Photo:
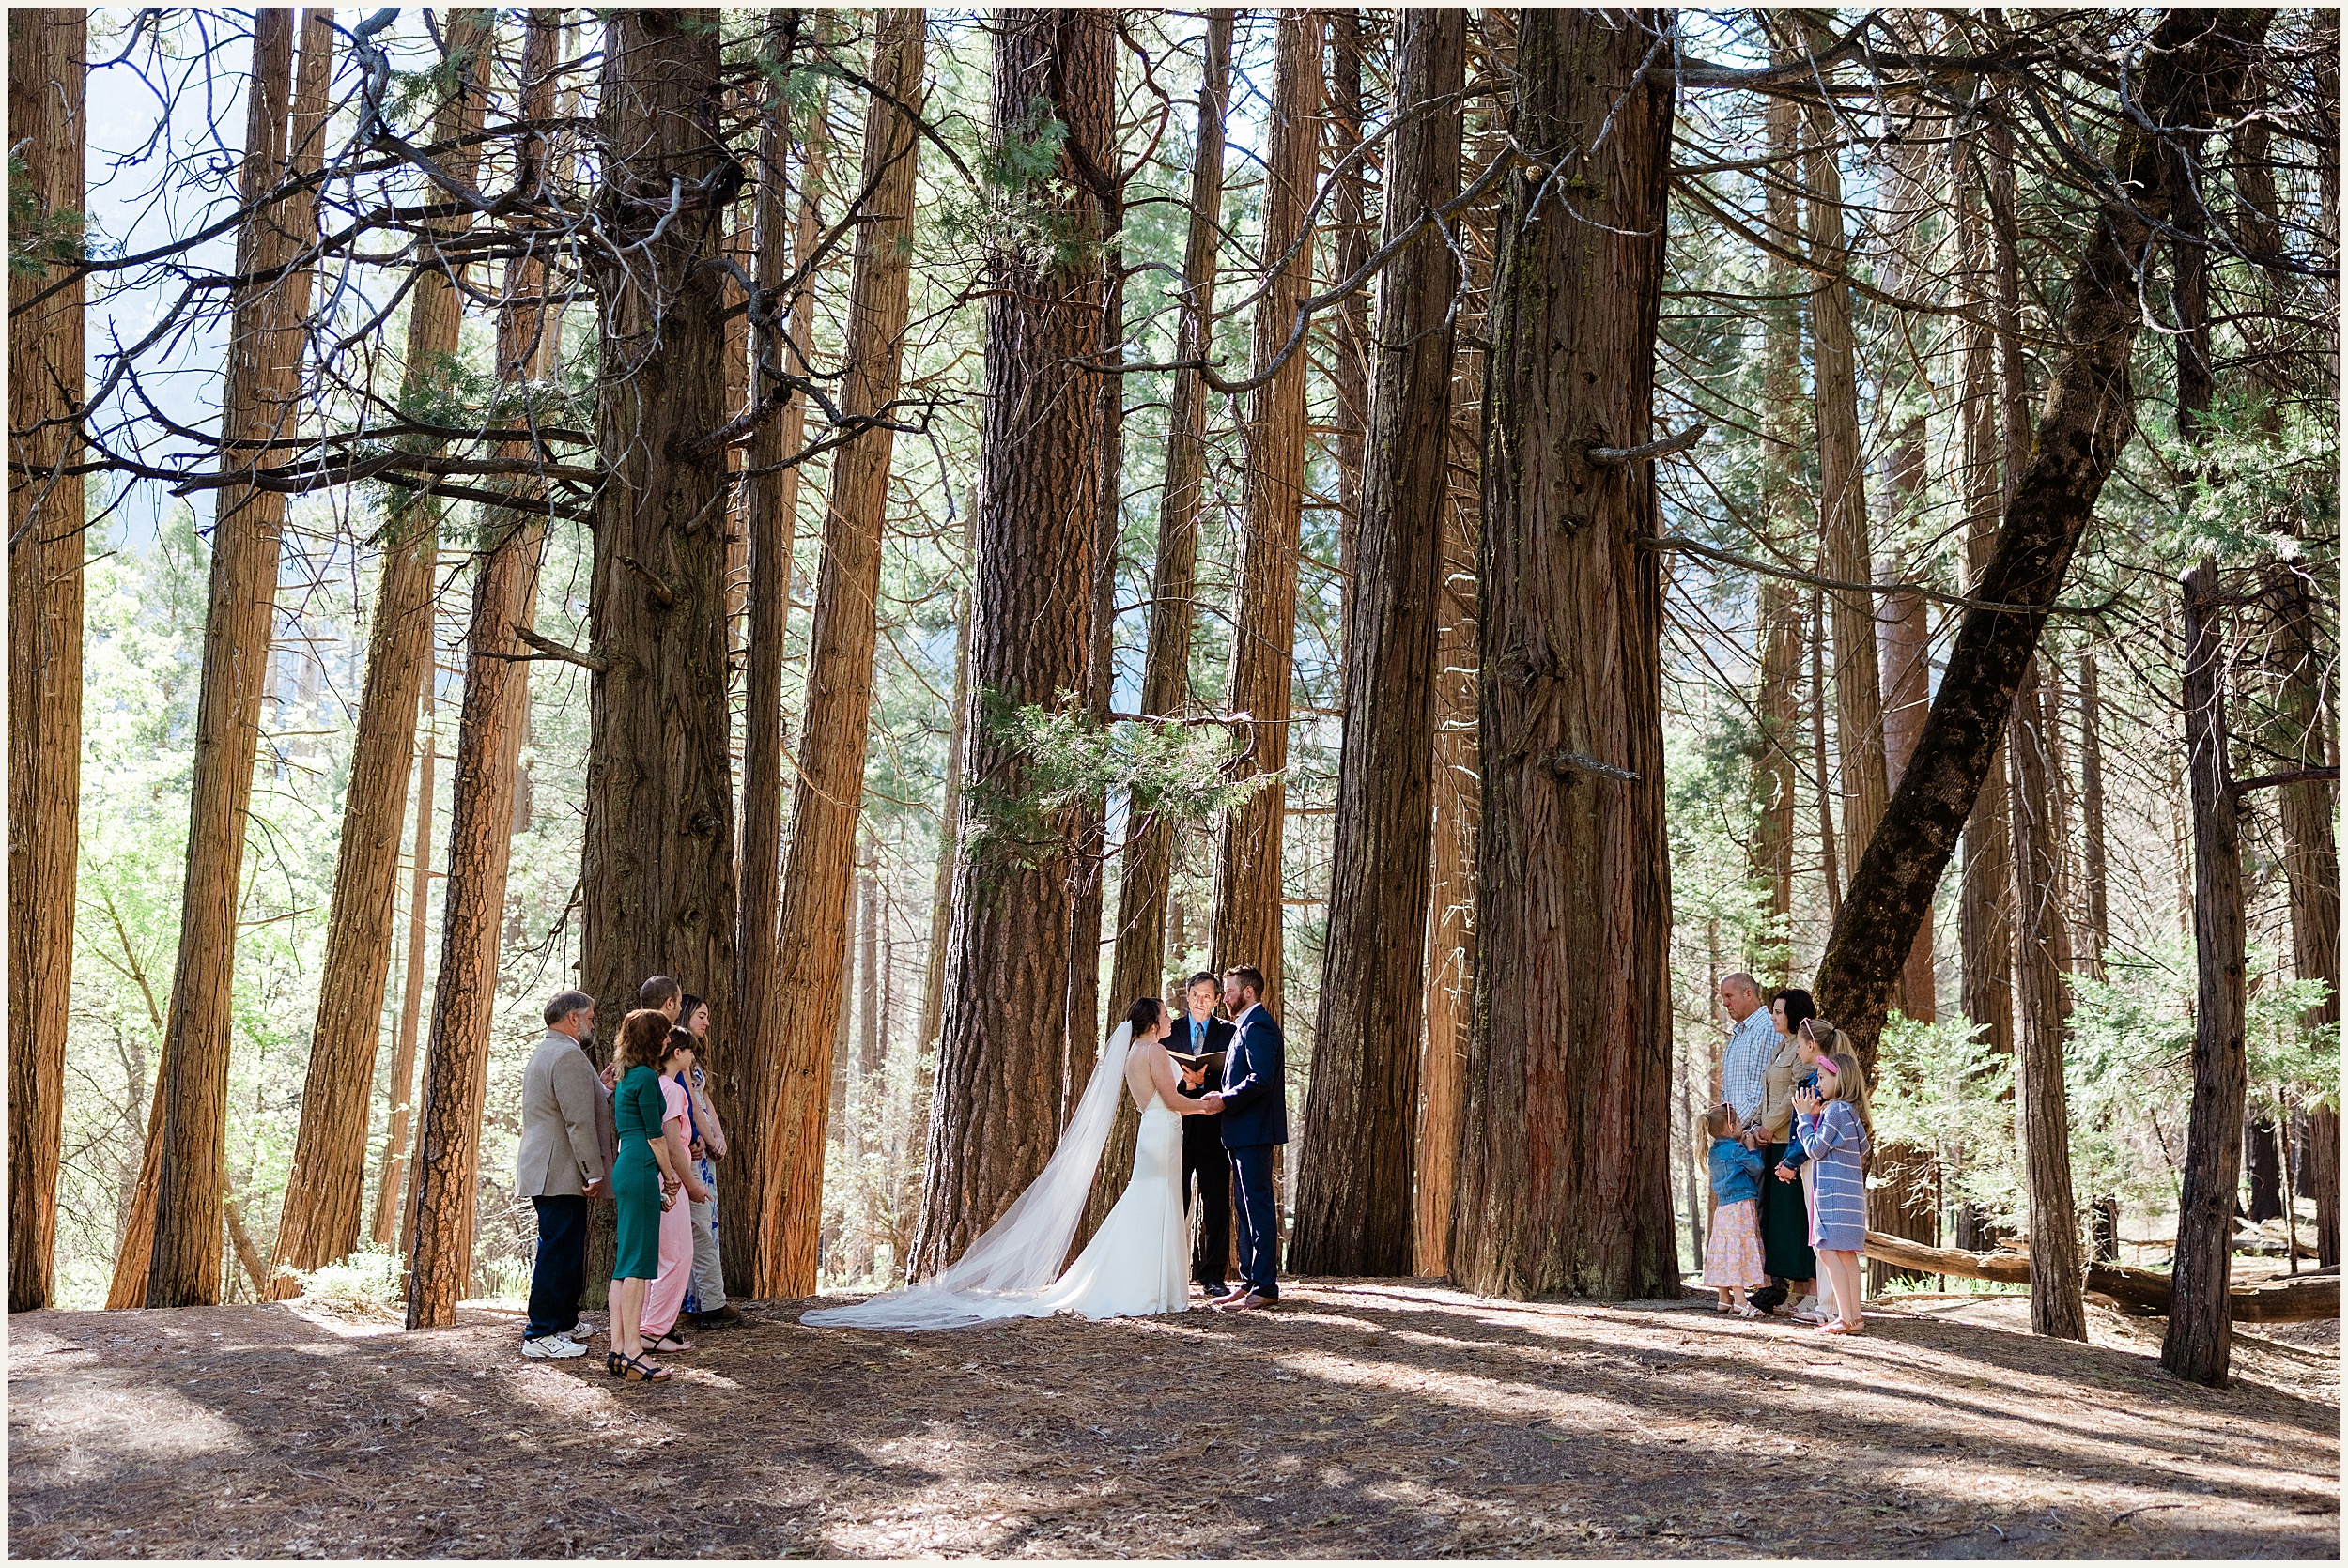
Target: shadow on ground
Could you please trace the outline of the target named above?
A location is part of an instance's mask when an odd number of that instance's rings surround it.
[[[521,1360],[515,1319],[478,1312],[452,1329],[409,1334],[334,1323],[286,1306],[18,1315],[9,1320],[9,1530],[16,1557],[1104,1556],[1292,1557],[1633,1556],[2339,1558],[2340,1545],[2338,1348],[2245,1350],[2236,1387],[2211,1391],[2170,1379],[2135,1327],[2099,1316],[2097,1345],[2041,1341],[2015,1329],[2012,1303],[1873,1316],[1858,1340],[1718,1317],[1705,1304],[1506,1304],[1420,1284],[1316,1281],[1293,1288],[1277,1315],[1005,1323],[964,1333],[897,1336],[799,1326],[800,1303],[752,1303],[742,1326],[705,1335],[669,1386],[626,1385],[603,1376],[600,1353],[562,1364]]]

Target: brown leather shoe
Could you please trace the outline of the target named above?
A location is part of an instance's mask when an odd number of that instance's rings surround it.
[[[1212,1308],[1221,1310],[1251,1294],[1251,1287],[1243,1284],[1213,1298],[1206,1304]]]
[[[1225,1302],[1217,1303],[1217,1311],[1228,1313],[1271,1310],[1277,1306],[1277,1298],[1260,1295],[1251,1290]]]

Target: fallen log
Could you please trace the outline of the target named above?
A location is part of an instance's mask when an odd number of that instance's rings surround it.
[[[2339,1274],[2308,1274],[2232,1286],[2229,1293],[2230,1315],[2236,1322],[2280,1322],[2333,1319],[2340,1316],[2340,1282]],[[2029,1284],[2030,1258],[2015,1251],[1985,1253],[1931,1247],[1870,1230],[1865,1233],[1865,1255],[1908,1269],[2007,1284]],[[2167,1315],[2171,1290],[2168,1274],[2128,1266],[2096,1263],[2089,1265],[2085,1284],[2087,1291],[2107,1297],[2123,1311],[2140,1315]]]

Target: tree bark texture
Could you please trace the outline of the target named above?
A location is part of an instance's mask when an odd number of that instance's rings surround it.
[[[82,461],[78,418],[84,398],[85,287],[78,280],[19,317],[12,314],[54,280],[46,264],[17,269],[11,246],[8,456],[27,469],[9,478],[8,864],[8,1311],[35,1310],[50,1305],[63,1123],[66,1007],[70,996],[77,869],[83,685],[85,481],[54,471]],[[33,204],[31,216],[49,225],[83,211],[86,140],[86,13],[78,8],[13,8],[8,15],[8,145],[25,171],[9,185]],[[59,234],[50,256],[78,260],[83,238]]]
[[[1477,747],[1477,557],[1481,529],[1480,470],[1485,354],[1473,345],[1487,334],[1498,207],[1497,195],[1470,208],[1463,221],[1469,287],[1460,324],[1463,340],[1452,361],[1436,677],[1432,838],[1429,859],[1426,1018],[1415,1154],[1413,1236],[1414,1275],[1449,1276],[1466,1044],[1475,996],[1475,950],[1474,874],[1480,791]],[[1479,166],[1505,150],[1506,105],[1485,107],[1472,161]],[[1491,12],[1485,12],[1475,69],[1501,52]]]
[[[775,1107],[783,1100],[792,1052],[777,1008],[782,832],[783,689],[802,467],[780,465],[804,446],[806,400],[794,393],[781,411],[751,433],[744,504],[749,560],[745,698],[744,779],[737,964],[739,1049],[718,1072],[719,1113],[729,1130],[728,1176],[718,1187],[721,1234],[731,1238],[720,1250],[728,1292],[749,1297],[785,1295],[780,1232],[766,1219],[788,1211],[794,1183],[821,1180],[785,1163],[786,1137]],[[810,113],[799,164],[800,201],[795,223],[790,214],[788,167],[793,131],[790,102],[778,85],[762,111],[754,220],[755,277],[770,310],[795,265],[811,255],[821,233],[816,202],[826,167],[826,99]],[[757,395],[773,396],[783,374],[807,375],[812,350],[813,277],[808,277],[788,302],[788,322],[761,323]],[[779,8],[770,13],[769,45],[780,60],[794,52],[803,13]]]
[[[2134,398],[2126,369],[2139,318],[2139,283],[2153,239],[2149,219],[2162,219],[2185,178],[2160,124],[2205,122],[2232,99],[2243,69],[2242,12],[2179,9],[2163,18],[2144,56],[2140,98],[2155,126],[2129,125],[2119,133],[2111,163],[2134,199],[2106,204],[2065,292],[2068,304],[2052,386],[1992,557],[1972,592],[1991,603],[2030,607],[2020,611],[1966,609],[1923,734],[1894,800],[1856,869],[1819,969],[1818,1004],[1869,1056],[1921,920],[1977,796],[2050,605],[2133,423]]]
[[[1544,163],[1561,164],[1576,198],[1528,207],[1548,183],[1522,168],[1511,174],[1497,253],[1486,404],[1485,526],[1480,564],[1480,747],[1485,792],[1478,842],[1477,1007],[1466,1063],[1452,1276],[1468,1289],[1519,1299],[1562,1292],[1610,1299],[1679,1294],[1667,1157],[1671,1035],[1667,968],[1670,908],[1667,866],[1652,850],[1663,838],[1660,565],[1641,543],[1654,533],[1658,508],[1651,465],[1598,465],[1587,449],[1641,445],[1652,428],[1654,353],[1662,270],[1673,86],[1669,75],[1640,69],[1662,21],[1656,11],[1526,10],[1519,21],[1517,143]]]
[[[2109,873],[2106,830],[2106,804],[2102,760],[2102,720],[2096,647],[2092,638],[2081,649],[2078,665],[2078,696],[2080,740],[2079,763],[2082,813],[2082,864],[2084,879],[2088,973],[2099,980],[2107,977],[2106,952],[2109,938]]]
[[[2223,1387],[2230,1377],[2231,1325],[2228,1299],[2247,1086],[2245,1045],[2247,950],[2237,799],[2226,745],[2224,627],[2212,602],[2218,590],[2216,561],[2206,559],[2184,580],[2186,665],[2184,687],[2187,771],[2193,809],[2197,980],[2192,1090],[2181,1191],[2170,1314],[2160,1355],[2164,1367],[2183,1378]]]
[[[993,136],[999,142],[1033,138],[1032,100],[1066,127],[1067,140],[1042,192],[1074,241],[1051,254],[997,254],[985,309],[985,387],[965,765],[963,841],[956,869],[943,1026],[929,1131],[922,1206],[908,1267],[912,1279],[934,1273],[955,1258],[1041,1171],[1058,1134],[1058,1099],[1067,1057],[1066,1013],[1071,898],[1067,814],[1043,811],[1032,798],[1031,760],[1008,720],[1021,704],[1058,709],[1066,693],[1080,700],[1090,641],[1099,469],[1093,377],[1076,366],[1097,353],[1105,286],[1092,241],[1104,192],[1093,182],[1112,136],[1115,18],[1106,11],[1003,9],[995,21]]]
[[[421,746],[417,757],[416,823],[412,859],[403,1000],[390,1072],[390,1111],[370,1237],[376,1248],[393,1248],[404,1212],[415,1105],[415,1067],[421,1021],[428,920],[435,749],[434,690],[437,680],[437,653],[428,638],[426,655],[436,662],[427,669],[422,695]]]
[[[219,1299],[223,1222],[221,1207],[236,922],[261,698],[269,668],[285,496],[231,485],[217,492],[179,945],[163,1047],[164,1100],[151,1239],[133,1234],[124,1245],[149,1249],[146,1300],[150,1307],[210,1304]],[[223,414],[224,463],[230,468],[265,461],[259,443],[295,431],[311,273],[304,268],[275,276],[313,238],[315,198],[306,191],[271,206],[255,206],[238,235],[238,273],[273,277],[239,291],[233,309]],[[240,194],[247,203],[321,164],[332,34],[323,10],[304,15],[299,93],[294,88],[295,27],[290,9],[256,11]]]
[[[1270,381],[1249,393],[1243,426],[1246,493],[1236,584],[1236,622],[1226,708],[1245,722],[1245,757],[1237,776],[1274,777],[1226,815],[1218,836],[1210,945],[1215,969],[1254,965],[1266,978],[1263,1004],[1283,1019],[1283,834],[1299,548],[1306,441],[1305,358],[1291,356]],[[1272,280],[1258,303],[1252,324],[1252,363],[1259,375],[1286,343],[1312,278],[1312,239],[1303,236],[1317,167],[1315,115],[1320,100],[1323,17],[1319,11],[1290,10],[1277,13],[1273,89],[1266,137],[1261,259]]]
[[[2069,1124],[2063,1062],[2068,1037],[2070,950],[2059,893],[2062,842],[2053,819],[2048,735],[2054,717],[2045,709],[2042,684],[2027,676],[2016,701],[2007,747],[2010,767],[2018,1062],[2017,1091],[2032,1256],[2044,1265],[2031,1290],[2032,1328],[2036,1333],[2082,1340],[2088,1337],[2078,1281],[2084,1265],[2072,1182]]]
[[[1290,1268],[1308,1274],[1407,1275],[1413,1271],[1413,1181],[1420,1042],[1408,1025],[1424,1016],[1436,671],[1449,453],[1427,433],[1448,426],[1458,264],[1450,247],[1429,234],[1393,260],[1383,282],[1354,586],[1345,640],[1344,723],[1324,963],[1297,1176]],[[1384,208],[1386,238],[1460,192],[1462,117],[1456,106],[1402,119],[1421,105],[1458,95],[1464,81],[1466,11],[1437,7],[1397,15],[1397,133],[1389,160]]]
[[[962,784],[968,688],[970,597],[966,589],[957,596],[955,660],[939,823],[939,852],[933,891],[917,1051],[928,1052],[937,1043],[943,1019],[946,956],[950,926],[952,881],[959,855]],[[973,554],[975,515],[966,511],[963,523],[965,560]]]
[[[373,1081],[396,912],[399,852],[421,689],[430,669],[440,500],[425,492],[394,500],[380,536],[382,549],[365,671],[357,718],[316,1017],[291,1171],[282,1206],[269,1299],[289,1299],[301,1287],[289,1271],[310,1271],[349,1255],[360,1235]],[[427,238],[410,289],[401,403],[415,404],[444,385],[458,352],[462,300],[440,246]],[[447,13],[447,56],[458,72],[433,120],[432,140],[452,146],[440,161],[456,179],[471,184],[479,160],[478,144],[468,140],[484,123],[487,61],[474,58],[494,37],[490,11],[462,8]],[[460,220],[425,227],[426,236],[460,241],[469,224]]]
[[[773,1130],[775,1182],[759,1220],[760,1252],[771,1254],[760,1294],[804,1296],[814,1291],[826,1139],[827,1026],[846,1001],[842,981],[849,934],[849,887],[856,857],[871,711],[880,568],[894,438],[886,426],[867,429],[841,449],[834,462],[800,729],[770,1000],[782,1070],[757,1115]],[[875,97],[868,109],[859,190],[871,190],[871,221],[857,229],[841,411],[850,419],[882,410],[897,398],[909,294],[909,262],[922,93],[924,11],[894,8],[884,14],[874,44],[874,80],[911,113]]]
[[[1810,296],[1815,430],[1821,490],[1820,530],[1826,576],[1846,582],[1872,581],[1874,572],[1865,488],[1866,454],[1861,428],[1842,182],[1835,146],[1844,131],[1834,110],[1821,100],[1808,108],[1804,210],[1815,284]],[[1869,593],[1831,590],[1836,753],[1841,776],[1843,865],[1856,867],[1882,815],[1888,794],[1875,606]],[[1822,19],[1805,15],[1814,49],[1831,43]],[[1862,1065],[1872,1068],[1872,1038],[1861,1042]]]
[[[1930,636],[1923,598],[1914,592],[1886,594],[1880,604],[1878,645],[1882,660],[1883,722],[1887,783],[1895,789],[1914,750],[1929,708]],[[1909,1019],[1929,1023],[1937,1019],[1937,988],[1934,966],[1931,911],[1927,905],[1904,967],[1901,988],[1902,1009]]]

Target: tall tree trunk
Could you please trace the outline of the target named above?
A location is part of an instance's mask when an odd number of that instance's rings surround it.
[[[1458,265],[1448,245],[1430,234],[1392,261],[1383,282],[1358,549],[1359,575],[1345,638],[1345,713],[1324,962],[1297,1179],[1290,1267],[1302,1274],[1402,1275],[1412,1272],[1413,1160],[1418,1096],[1419,1041],[1410,1027],[1424,1012],[1435,684],[1448,452],[1426,434],[1448,424]],[[1398,13],[1397,124],[1384,202],[1386,238],[1460,193],[1462,120],[1456,105],[1405,118],[1425,104],[1456,97],[1464,82],[1466,11],[1442,7]]]
[[[1583,201],[1526,206],[1548,183],[1520,168],[1511,174],[1499,240],[1487,381],[1485,522],[1480,566],[1480,742],[1485,794],[1479,837],[1477,1008],[1467,1058],[1453,1250],[1454,1277],[1468,1289],[1520,1298],[1558,1292],[1614,1299],[1679,1294],[1669,1172],[1669,873],[1651,848],[1663,838],[1660,566],[1641,543],[1654,533],[1659,509],[1651,464],[1600,465],[1589,449],[1643,444],[1651,430],[1673,100],[1672,77],[1641,68],[1663,19],[1654,11],[1524,10],[1520,21],[1516,139],[1535,159],[1562,165]],[[1597,154],[1583,151],[1587,126],[1612,128]],[[1576,217],[1599,203],[1606,227]]]
[[[859,930],[859,1024],[857,1068],[859,1084],[867,1081],[880,1070],[882,1050],[880,946],[881,910],[877,847],[867,838],[858,871]]]
[[[2228,1382],[2232,1321],[2228,1299],[2247,1081],[2245,1048],[2247,945],[2237,801],[2226,744],[2224,629],[2213,601],[2218,589],[2215,561],[2206,559],[2184,579],[2186,755],[2194,818],[2197,986],[2192,1089],[2172,1281],[2171,1309],[2161,1352],[2162,1365],[2183,1378],[2220,1388]]]
[[[2054,718],[2043,706],[2041,684],[2027,677],[2015,703],[2007,748],[2010,766],[2020,1120],[2032,1259],[2031,1321],[2036,1333],[2082,1340],[2087,1337],[2082,1291],[2084,1268],[2072,1181],[2070,1137],[2063,1062],[2068,1035],[2070,950],[2058,894],[2062,843],[2053,821],[2047,734]]]
[[[1865,489],[1866,457],[1861,429],[1841,177],[1835,148],[1843,129],[1833,108],[1821,100],[1809,107],[1804,206],[1811,265],[1817,274],[1810,299],[1816,438],[1821,484],[1820,527],[1826,575],[1846,582],[1872,580],[1874,573]],[[1832,658],[1836,741],[1843,793],[1843,864],[1856,867],[1882,817],[1888,793],[1875,605],[1869,593],[1832,590]],[[1804,15],[1814,49],[1831,43],[1821,18]],[[1861,1041],[1861,1064],[1872,1069],[1873,1040]]]
[[[597,496],[591,596],[591,728],[582,895],[581,988],[597,998],[599,1033],[609,1040],[649,974],[670,974],[708,999],[716,1026],[707,1054],[722,1061],[738,1015],[732,1006],[736,912],[729,748],[724,459],[715,435],[723,422],[722,275],[709,264],[721,240],[720,219],[742,177],[721,140],[722,84],[717,11],[626,9],[607,22],[600,122],[616,151],[609,173],[601,222],[619,245],[638,248],[624,266],[597,264],[595,282],[601,322],[598,439],[611,480]],[[676,190],[704,192],[674,206]]]
[[[788,395],[783,410],[751,432],[744,500],[750,578],[748,610],[741,879],[737,939],[738,1052],[714,1075],[730,1136],[727,1180],[718,1186],[721,1233],[731,1238],[720,1250],[728,1292],[748,1297],[785,1295],[779,1233],[768,1228],[765,1217],[787,1207],[789,1184],[808,1175],[781,1163],[786,1141],[773,1108],[783,1100],[792,1051],[778,1010],[784,678],[802,467],[784,463],[804,446],[805,399],[779,390],[780,375],[807,375],[812,342],[813,278],[809,276],[787,302],[779,297],[795,263],[810,257],[818,236],[816,199],[824,169],[826,100],[820,99],[811,113],[800,161],[801,199],[793,233],[787,176],[793,127],[790,97],[775,83],[761,114],[754,220],[755,275],[765,313],[788,312],[787,323],[772,315],[759,323],[757,396]],[[769,12],[767,48],[784,64],[795,54],[804,12],[780,7]]]
[[[1963,831],[1964,857],[1959,903],[1962,1009],[1976,1038],[1984,1038],[2004,1076],[2004,1093],[2010,1094],[2015,1035],[2012,989],[2011,869],[2004,742],[1996,742]],[[1990,328],[1970,320],[1962,326],[1961,411],[1966,515],[1964,583],[1968,593],[1977,595],[1996,546],[2005,497],[2005,475],[2019,479],[2004,463],[2000,417],[2003,400],[1995,361],[1997,337]],[[1974,303],[1996,297],[1999,254],[1975,181],[1960,184],[1957,215],[1961,259]],[[1968,1250],[1988,1250],[1981,1213],[1968,1203],[1955,1215],[1955,1245]]]
[[[1281,1018],[1283,936],[1282,846],[1305,443],[1305,358],[1299,353],[1248,397],[1242,436],[1246,466],[1244,515],[1237,574],[1235,630],[1226,708],[1250,721],[1241,776],[1276,776],[1227,814],[1218,838],[1210,945],[1216,970],[1251,964],[1264,975],[1266,1008]],[[1277,13],[1274,79],[1267,131],[1262,242],[1263,267],[1274,274],[1258,303],[1252,324],[1252,363],[1259,375],[1286,343],[1312,277],[1312,241],[1303,235],[1317,161],[1314,119],[1321,95],[1322,14],[1289,9]]]
[[[877,425],[855,437],[834,461],[802,713],[772,994],[784,1068],[769,1101],[782,1181],[771,1189],[759,1230],[772,1273],[760,1294],[804,1296],[814,1289],[827,1099],[821,1092],[826,1025],[845,1004],[842,976],[850,927],[848,896],[860,817],[871,712],[880,571],[894,432]],[[851,418],[874,414],[897,399],[909,295],[909,264],[922,83],[925,13],[917,8],[888,10],[874,42],[875,82],[905,108],[876,96],[868,109],[859,190],[870,189],[872,220],[858,228],[855,255],[842,413]]]
[[[1438,614],[1432,826],[1428,914],[1428,975],[1413,1221],[1413,1272],[1423,1278],[1449,1275],[1466,1041],[1475,995],[1475,949],[1474,869],[1480,791],[1476,742],[1477,555],[1481,530],[1480,454],[1485,370],[1483,342],[1488,327],[1499,199],[1479,202],[1463,217],[1469,278],[1460,324],[1462,341],[1452,361],[1446,446],[1448,462]],[[1484,105],[1472,162],[1481,167],[1505,151],[1506,103]],[[1482,54],[1470,63],[1478,71],[1486,58],[1497,63],[1507,47],[1489,10],[1480,14]]]
[[[412,859],[403,999],[390,1073],[390,1111],[370,1237],[373,1245],[389,1250],[394,1243],[405,1205],[415,1100],[415,1066],[421,1019],[428,918],[435,748],[434,715],[438,653],[427,639],[427,666],[422,694],[421,746],[417,758],[416,825]]]
[[[1371,340],[1368,333],[1371,290],[1364,288],[1343,300],[1328,321],[1328,383],[1335,402],[1330,416],[1334,438],[1331,450],[1337,487],[1341,627],[1351,627],[1365,481],[1366,438],[1369,419]],[[1335,187],[1330,203],[1331,277],[1340,281],[1352,277],[1366,262],[1371,251],[1367,200],[1367,157],[1348,158],[1364,138],[1363,69],[1366,42],[1362,10],[1350,7],[1329,10],[1331,78],[1328,84],[1328,116]],[[1341,669],[1341,683],[1352,678],[1350,663]]]
[[[1991,603],[2028,609],[1967,609],[1924,729],[1896,796],[1855,870],[1817,976],[1818,1005],[1869,1054],[1926,908],[1974,802],[2067,564],[2133,422],[2134,398],[2126,369],[2139,317],[2139,286],[2154,234],[2148,219],[2162,219],[2186,175],[2166,138],[2130,128],[2121,135],[2113,164],[2130,203],[2107,205],[2064,294],[2069,307],[2046,410],[2013,493],[1994,554],[1973,592]],[[2232,98],[2247,54],[2238,38],[2253,13],[2181,9],[2169,12],[2149,42],[2139,100],[2157,121],[2209,123]]]
[[[927,946],[919,1022],[915,1048],[926,1053],[936,1045],[943,1018],[947,943],[950,928],[952,884],[961,837],[962,787],[968,686],[970,596],[966,588],[956,594],[956,649],[939,822],[939,849],[931,903],[931,926]],[[965,561],[973,559],[975,508],[964,515]]]
[[[996,14],[992,134],[998,143],[1031,142],[1046,108],[1067,133],[1053,172],[1028,196],[1048,206],[1069,242],[1049,253],[994,256],[985,312],[985,383],[966,747],[965,838],[956,869],[942,1033],[920,1208],[908,1277],[933,1274],[959,1254],[1041,1170],[1058,1133],[1056,1095],[1064,1070],[1070,915],[1068,821],[1034,808],[1031,759],[1009,722],[1017,705],[1058,708],[1060,692],[1081,692],[1090,643],[1099,471],[1094,384],[1080,363],[1097,354],[1105,286],[1089,249],[1105,192],[1094,183],[1112,138],[1115,19],[1108,11],[1010,8]]]
[[[8,15],[8,146],[24,172],[9,185],[33,204],[29,214],[10,213],[12,232],[29,216],[50,236],[33,265],[14,266],[26,237],[11,232],[8,400],[10,477],[8,577],[8,1084],[9,1312],[40,1309],[51,1302],[63,1110],[66,1007],[70,996],[77,867],[83,684],[85,482],[56,471],[80,463],[79,413],[84,398],[85,287],[77,278],[37,308],[24,302],[54,281],[48,263],[79,261],[86,144],[86,13],[80,8],[13,8]]]
[[[421,687],[430,668],[434,576],[441,502],[427,492],[393,501],[380,537],[382,550],[362,698],[359,707],[312,1043],[290,1175],[281,1211],[269,1299],[288,1299],[301,1288],[291,1271],[310,1271],[348,1256],[359,1240],[373,1083],[396,910],[399,850]],[[458,356],[461,306],[456,266],[444,260],[442,243],[460,243],[470,224],[460,220],[427,227],[411,290],[400,404],[413,406],[448,381],[448,364]],[[493,38],[492,12],[462,8],[447,13],[445,58],[456,70],[433,122],[433,141],[452,146],[440,161],[453,177],[471,185],[475,177],[487,82],[475,57]]]
[[[1923,596],[1911,591],[1884,595],[1878,623],[1885,702],[1883,721],[1887,782],[1895,789],[1914,748],[1929,708],[1930,637]],[[1912,1020],[1927,1022],[1937,1020],[1937,988],[1934,965],[1932,922],[1928,906],[1904,965],[1901,992],[1904,1013]],[[1919,431],[1914,453],[1921,469],[1922,438]],[[1918,494],[1922,489],[1922,471],[1916,475]],[[1920,1237],[1912,1238],[1931,1242],[1936,1238]]]
[[[1189,665],[1196,616],[1194,601],[1208,392],[1197,370],[1174,373],[1141,695],[1143,714],[1173,720],[1190,714]],[[1177,357],[1189,360],[1209,352],[1223,188],[1224,137],[1235,11],[1218,8],[1208,12],[1205,60],[1199,94]],[[1152,793],[1138,787],[1128,793],[1111,995],[1119,1000],[1158,992],[1168,977],[1163,972],[1168,925],[1166,905],[1174,828],[1155,812]]]
[[[283,493],[234,486],[218,490],[179,945],[163,1047],[163,1105],[151,1238],[132,1234],[124,1246],[148,1251],[145,1302],[153,1307],[209,1304],[219,1299],[223,1224],[221,1207],[236,922],[261,696],[269,662],[285,501]],[[277,204],[254,207],[239,235],[237,271],[273,279],[239,291],[233,309],[223,421],[224,467],[266,466],[265,441],[292,435],[296,425],[311,272],[301,268],[276,276],[313,238],[315,196],[306,190]],[[256,12],[240,194],[247,203],[321,165],[332,34],[325,10],[304,16],[299,92],[293,90],[295,42],[292,11],[267,8]]]
[[[545,532],[542,516],[486,508],[466,642],[465,678],[451,785],[451,823],[442,901],[441,952],[426,1043],[412,1190],[402,1246],[409,1261],[405,1319],[409,1328],[447,1325],[470,1283],[477,1199],[480,1119],[486,1090],[518,777],[518,755],[529,700],[528,651],[519,634],[533,623]],[[501,312],[496,347],[496,380],[504,390],[549,381],[559,361],[559,312],[535,303]],[[531,119],[548,116],[560,38],[554,16],[538,9],[525,23],[522,113]],[[540,300],[548,294],[546,268],[533,257],[509,259],[502,291],[508,300]],[[527,477],[514,486],[517,500],[541,499],[543,483]],[[533,139],[525,148],[535,179],[544,146]],[[599,1297],[604,1282],[590,1274],[590,1294]],[[508,448],[502,455],[523,457],[527,448]]]

